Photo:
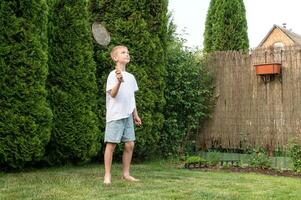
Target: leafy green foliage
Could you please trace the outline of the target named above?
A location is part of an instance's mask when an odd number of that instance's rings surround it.
[[[166,119],[160,141],[161,152],[166,156],[179,153],[182,154],[190,147],[196,145],[192,142],[195,141],[195,135],[201,121],[209,116],[213,103],[213,87],[210,76],[207,73],[203,67],[202,62],[197,59],[197,52],[193,52],[183,47],[183,43],[178,39],[175,38],[169,45],[167,59],[168,57],[165,95],[166,101],[166,105],[164,109],[164,115]]]
[[[143,123],[142,127],[136,129],[136,136],[137,140],[135,154],[142,158],[148,155],[153,155],[158,149],[158,145],[160,138],[160,133],[163,125],[164,119],[162,112],[165,104],[164,93],[165,84],[164,79],[165,74],[167,29],[167,0],[145,0],[141,1],[125,0],[118,0],[114,1],[106,0],[92,0],[91,9],[93,13],[93,21],[101,21],[106,27],[111,34],[111,44],[107,47],[101,47],[95,44],[94,49],[94,57],[97,64],[97,74],[98,84],[100,92],[99,105],[101,115],[104,116],[105,110],[105,86],[107,77],[110,71],[114,69],[114,64],[111,60],[109,53],[112,47],[122,44],[128,47],[131,55],[131,61],[128,65],[126,70],[133,74],[138,82],[139,90],[136,94],[137,109]],[[103,116],[101,128],[103,132],[105,120]]]
[[[252,150],[248,161],[248,164],[253,167],[260,168],[270,168],[271,166],[271,161],[268,155],[266,150],[264,148],[260,147]]]
[[[1,1],[0,6],[0,56],[0,83],[1,87],[0,106],[1,113],[0,118],[0,165],[13,168],[22,168],[26,163],[38,161],[43,157],[45,144],[50,140],[52,113],[46,101],[46,96],[45,83],[48,71],[47,66],[47,23],[48,7],[45,0],[27,0],[25,1]]]
[[[204,51],[207,52],[221,51],[232,50],[247,50],[249,47],[249,42],[247,32],[247,27],[246,14],[243,0],[231,0],[227,1],[223,0],[211,0],[208,11],[206,20],[204,36]]]
[[[215,166],[219,164],[221,159],[221,154],[219,152],[215,151],[211,151],[208,155],[207,159],[210,165],[211,165]]]
[[[194,163],[203,164],[207,164],[207,161],[203,158],[199,156],[190,156],[186,158],[185,163],[188,164],[196,164]]]
[[[135,75],[140,89],[136,98],[138,111],[143,123],[142,127],[136,130],[137,141],[135,153],[141,158],[151,156],[172,154],[194,145],[194,135],[201,119],[207,117],[210,109],[209,101],[212,88],[209,77],[203,69],[201,62],[196,59],[195,53],[184,49],[182,44],[171,36],[172,31],[168,28],[167,0],[145,0],[141,1],[125,0],[108,1],[104,0],[82,1],[60,0],[49,0],[47,5],[45,0],[6,1],[1,2],[1,15],[0,78],[2,89],[0,105],[2,113],[0,117],[0,163],[6,165],[17,168],[33,162],[40,161],[43,156],[51,164],[60,164],[68,162],[78,162],[87,161],[99,151],[105,124],[105,94],[104,90],[107,76],[114,67],[114,63],[110,60],[109,52],[113,46],[121,44],[128,46],[131,54],[131,61],[127,70]],[[107,47],[100,46],[92,43],[91,32],[91,21],[101,21],[111,33],[112,43]],[[89,13],[89,7],[93,14],[91,19]],[[47,104],[46,95],[50,105]],[[45,84],[48,91],[46,94]],[[167,119],[165,124],[165,115]]]
[[[293,163],[294,170],[298,172],[301,172],[301,145],[296,142],[293,142],[290,146],[289,153]]]
[[[49,1],[50,8],[49,31],[49,74],[47,82],[49,93],[49,100],[54,116],[53,130],[50,144],[47,147],[47,158],[50,164],[58,164],[68,162],[79,162],[86,161],[97,153],[100,148],[100,133],[98,127],[98,119],[96,115],[97,103],[96,99],[97,91],[97,86],[95,74],[96,70],[95,64],[93,60],[93,50],[91,34],[91,27],[89,22],[88,1],[54,0]]]

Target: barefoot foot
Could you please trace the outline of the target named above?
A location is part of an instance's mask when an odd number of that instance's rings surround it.
[[[127,176],[122,176],[122,180],[133,182],[136,182],[140,180],[138,179],[137,179],[129,175]]]
[[[104,183],[103,181],[104,186],[110,186],[111,184],[111,176],[105,176],[104,179]]]

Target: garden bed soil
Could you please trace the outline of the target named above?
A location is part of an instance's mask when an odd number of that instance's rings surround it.
[[[230,172],[249,173],[258,173],[267,175],[276,176],[292,177],[301,178],[301,173],[297,173],[293,171],[289,170],[285,170],[267,169],[260,168],[246,167],[231,167],[227,168],[213,167],[209,167],[205,168],[195,168],[194,170],[196,169],[208,171],[226,171]]]

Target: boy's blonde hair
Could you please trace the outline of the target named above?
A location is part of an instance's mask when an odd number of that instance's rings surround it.
[[[113,61],[115,62],[114,58],[116,55],[117,50],[121,48],[128,48],[126,46],[122,45],[117,45],[119,46],[115,46],[111,51],[110,55]]]

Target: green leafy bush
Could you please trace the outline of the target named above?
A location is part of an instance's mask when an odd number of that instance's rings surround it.
[[[161,132],[160,146],[162,153],[166,156],[176,154],[184,154],[188,151],[193,151],[195,146],[195,138],[196,132],[202,120],[210,116],[210,111],[213,105],[213,100],[212,96],[213,92],[213,86],[210,77],[204,68],[202,63],[198,58],[199,52],[195,52],[185,48],[182,41],[179,39],[175,38],[169,43],[169,47],[167,53],[167,57],[168,63],[166,68],[167,70],[165,94],[166,104],[164,108],[164,115],[166,119],[164,125],[162,133]]]
[[[187,157],[185,162],[190,164],[193,163],[199,163],[201,161],[201,157],[197,156],[190,156],[188,157]]]
[[[51,127],[52,113],[46,99],[47,94],[45,87],[45,83],[48,72],[47,63],[47,37],[48,7],[45,0],[32,0],[22,1],[12,0],[10,1],[1,1],[0,6],[0,81],[1,88],[0,103],[0,163],[1,167],[22,168],[24,165],[38,161],[43,157],[45,145],[49,142]]]
[[[185,163],[190,164],[207,164],[207,160],[206,160],[203,158],[199,156],[190,156],[186,158]]]
[[[294,142],[290,145],[289,154],[292,160],[293,164],[294,170],[298,172],[301,172],[301,145],[295,142]]]
[[[271,161],[268,155],[266,150],[264,148],[260,147],[259,147],[252,150],[249,158],[247,162],[248,162],[249,166],[257,168],[270,168],[271,166]]]
[[[221,159],[221,156],[219,152],[215,151],[212,151],[208,153],[208,155],[207,159],[209,164],[215,166],[219,164]]]
[[[203,158],[199,156],[190,156],[186,157],[184,164],[184,167],[187,168],[191,169],[192,168],[196,168],[207,167],[208,161]]]

